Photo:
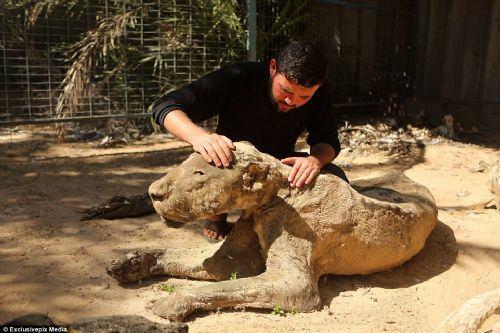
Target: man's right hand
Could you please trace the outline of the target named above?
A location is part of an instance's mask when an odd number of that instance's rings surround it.
[[[227,167],[231,164],[233,153],[230,151],[235,149],[235,148],[231,140],[225,136],[214,133],[204,133],[193,138],[190,143],[192,144],[194,150],[202,155],[205,160],[209,163],[213,162],[218,167],[224,166]]]
[[[230,139],[224,136],[213,133],[208,133],[203,129],[191,121],[184,111],[180,110],[173,110],[166,115],[163,122],[164,128],[178,138],[191,144],[194,150],[202,155],[205,160],[209,163],[213,162],[218,167],[225,166],[229,166],[233,155],[231,151],[235,149],[234,145]]]

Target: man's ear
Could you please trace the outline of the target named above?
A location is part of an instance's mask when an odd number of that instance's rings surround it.
[[[270,166],[266,163],[249,163],[247,167],[245,168],[245,172],[243,176],[243,185],[246,189],[251,190],[258,190],[262,188],[264,183],[268,178]]]
[[[238,142],[243,143],[253,147],[255,147],[251,142],[247,141],[240,141]]]
[[[270,75],[271,77],[275,75],[277,70],[277,64],[275,59],[273,57],[270,61],[269,65],[269,69]]]

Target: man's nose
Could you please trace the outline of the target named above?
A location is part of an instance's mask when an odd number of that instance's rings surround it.
[[[294,103],[291,97],[287,97],[286,96],[285,101],[286,104],[291,106],[295,104]]]

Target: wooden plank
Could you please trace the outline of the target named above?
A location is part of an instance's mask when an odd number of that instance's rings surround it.
[[[459,92],[459,97],[465,101],[471,102],[479,100],[479,89],[481,82],[481,69],[484,58],[486,38],[490,5],[490,1],[486,1],[468,0],[466,23],[466,29],[464,37],[464,48],[462,62],[462,71],[461,82]]]
[[[376,61],[377,71],[374,83],[374,89],[377,95],[382,97],[387,96],[387,93],[392,89],[392,83],[390,73],[392,62],[391,55],[392,57],[393,48],[392,41],[394,25],[394,15],[391,13],[379,11],[377,17],[377,34]]]
[[[422,0],[418,1],[417,24],[417,33],[415,61],[415,84],[416,94],[421,97],[424,84],[424,80],[423,79],[426,66],[425,56],[426,52],[428,35],[429,14],[430,6],[430,0]]]
[[[434,126],[440,125],[442,117],[446,114],[452,114],[456,123],[460,123],[463,128],[467,130],[471,129],[473,125],[481,130],[487,130],[500,131],[500,104],[486,103],[469,103],[461,101],[443,101],[443,99],[418,99],[415,107],[419,110],[426,110],[428,115],[428,122]]]
[[[360,56],[359,87],[360,91],[364,94],[368,94],[372,92],[373,80],[375,74],[377,35],[377,12],[374,10],[362,10],[360,14]],[[375,0],[365,1],[366,5],[377,6],[377,1]]]
[[[441,97],[452,99],[460,99],[458,89],[460,81],[460,77],[462,70],[463,45],[466,25],[464,21],[467,16],[467,2],[462,0],[452,0],[450,4],[446,25],[446,37],[444,51],[444,57],[441,88]]]
[[[358,37],[358,27],[359,13],[359,9],[355,8],[347,7],[341,7],[341,25],[340,29],[341,39],[343,46],[343,53],[349,55],[355,55]]]
[[[344,70],[343,74],[340,79],[344,82],[342,88],[345,95],[351,98],[357,93],[357,60],[359,25],[359,9],[347,7],[340,7],[340,33],[342,62]]]
[[[490,30],[486,53],[483,79],[482,84],[481,101],[485,102],[494,103],[500,102],[500,0],[494,0],[491,12],[490,25]]]
[[[438,0],[430,0],[430,8],[428,28],[428,38],[425,55],[425,60],[426,64],[422,80],[423,80],[422,91],[423,96],[429,98],[435,98],[440,97],[441,77],[443,62],[443,54],[445,38],[445,25],[448,9],[448,1]]]
[[[405,87],[408,82],[408,75],[411,75],[412,70],[409,68],[410,56],[409,52],[414,52],[408,48],[411,48],[412,28],[413,23],[410,17],[399,15],[393,15],[393,23],[391,47],[392,51],[391,58],[391,84],[396,87]]]
[[[483,103],[481,109],[481,117],[480,124],[483,128],[495,131],[500,131],[500,105],[498,104],[487,103]]]

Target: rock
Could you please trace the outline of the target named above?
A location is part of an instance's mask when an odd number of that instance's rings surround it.
[[[164,324],[153,322],[141,316],[107,316],[105,317],[96,317],[83,319],[75,322],[70,325],[70,332],[81,333],[105,332],[122,333],[188,333],[188,327],[186,324],[178,323],[172,323]]]
[[[58,323],[46,315],[40,314],[28,314],[2,324],[2,326],[24,327],[31,326],[51,326],[68,328],[68,332],[83,333],[164,333],[188,333],[188,325],[179,323],[171,323],[165,324],[153,322],[141,316],[125,315],[94,317],[87,318],[76,321],[70,324]]]
[[[6,326],[12,326],[16,327],[21,326],[50,326],[55,325],[55,324],[51,318],[43,314],[33,313],[29,314],[27,314],[12,320],[1,325]]]

